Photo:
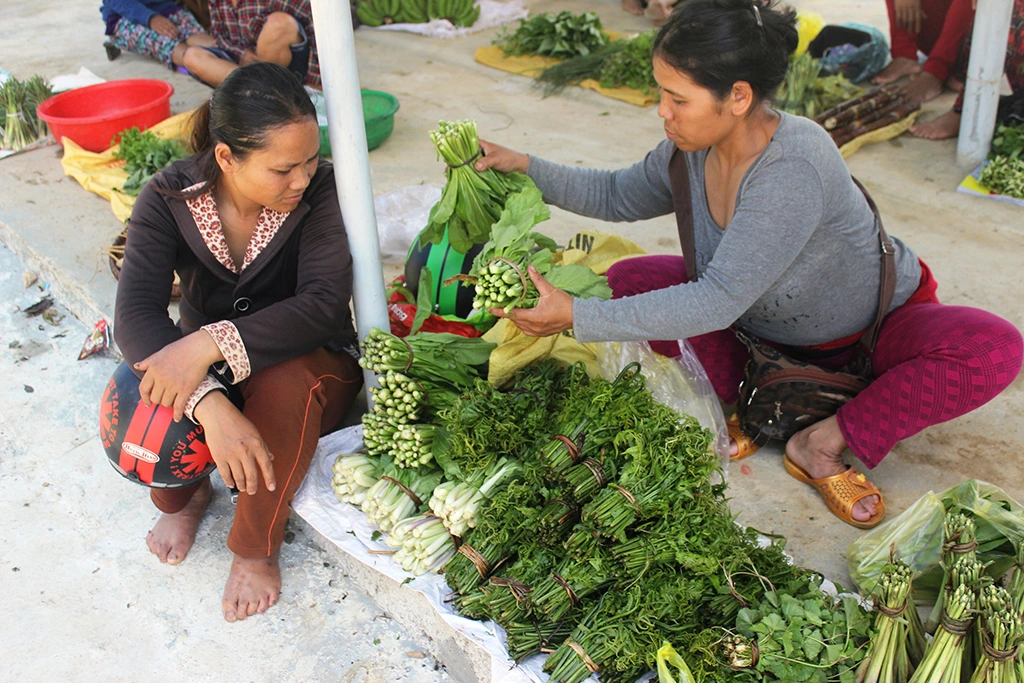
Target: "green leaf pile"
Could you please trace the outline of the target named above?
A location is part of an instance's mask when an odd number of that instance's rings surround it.
[[[137,196],[143,187],[157,172],[175,161],[185,158],[188,154],[183,144],[179,141],[171,139],[167,140],[159,138],[150,131],[142,132],[136,127],[122,131],[111,143],[119,146],[113,157],[125,161],[125,170],[129,175],[123,186],[123,192],[132,196]]]

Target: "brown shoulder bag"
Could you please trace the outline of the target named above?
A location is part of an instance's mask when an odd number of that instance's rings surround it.
[[[881,281],[878,310],[874,321],[861,338],[853,358],[843,371],[828,370],[787,356],[772,345],[733,328],[738,337],[750,351],[737,407],[741,427],[759,446],[771,439],[787,439],[797,432],[836,413],[840,407],[870,384],[870,359],[883,321],[894,295],[896,276],[893,243],[885,231],[876,204],[862,184],[854,178],[876,217],[881,247]],[[689,177],[685,154],[675,149],[669,166],[675,215],[689,280],[693,282],[697,280],[692,206]]]

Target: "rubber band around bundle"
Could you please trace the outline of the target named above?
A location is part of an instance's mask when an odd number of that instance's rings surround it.
[[[578,605],[579,601],[578,597],[563,577],[562,577],[556,572],[552,572],[552,579],[560,585],[564,589],[570,600],[570,603],[574,606]]]
[[[421,507],[423,503],[422,501],[414,492],[399,481],[389,476],[384,476],[380,478],[398,486],[402,492],[407,495],[417,508]]]
[[[612,488],[617,491],[627,499],[634,508],[638,507],[637,505],[636,498],[627,490],[620,486],[616,485],[612,485]]]
[[[907,604],[905,603],[897,608],[891,608],[883,603],[876,604],[876,609],[882,614],[887,617],[894,619],[898,618],[904,614],[907,608]]]
[[[399,338],[405,345],[407,349],[408,353],[408,360],[402,372],[405,373],[410,369],[413,364],[414,358],[414,354],[413,349],[409,343],[405,338],[399,337]]]
[[[573,464],[578,464],[579,459],[581,454],[579,446],[568,437],[561,434],[556,434],[551,437],[551,440],[563,442],[569,454]]]
[[[565,644],[573,650],[584,662],[591,673],[599,673],[601,669],[587,654],[580,645],[571,639],[566,639]]]
[[[984,653],[993,663],[1003,663],[1015,660],[1020,650],[1019,644],[1010,650],[997,650],[992,646],[989,635],[984,632],[982,640],[982,645]]]
[[[958,636],[962,638],[968,634],[973,623],[973,618],[962,620],[952,618],[948,616],[947,612],[943,610],[940,620],[939,626],[952,635]]]
[[[483,149],[478,147],[478,151],[468,160],[455,165],[449,165],[448,168],[453,169],[460,168],[473,163],[477,160],[485,155]]]
[[[603,467],[601,464],[587,458],[580,463],[588,468],[593,475],[599,488],[604,487],[605,483],[603,475]]]
[[[978,545],[977,541],[970,541],[972,542],[962,544],[958,543],[954,544],[947,544],[946,549],[950,552],[956,554],[967,554],[976,551]]]
[[[493,577],[489,580],[489,584],[496,587],[504,587],[508,589],[519,605],[525,601],[532,588],[523,583],[513,579],[508,579],[500,577]]]
[[[487,578],[491,571],[489,564],[484,557],[467,543],[463,543],[459,547],[457,551],[465,557],[474,565],[482,579]]]

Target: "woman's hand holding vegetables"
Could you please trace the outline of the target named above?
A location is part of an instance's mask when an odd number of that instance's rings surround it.
[[[475,162],[474,168],[478,171],[483,171],[490,168],[505,173],[526,173],[529,165],[529,155],[518,152],[480,139],[479,144],[485,155]]]
[[[509,318],[527,336],[540,337],[553,335],[572,328],[573,324],[572,309],[574,297],[550,284],[534,267],[530,266],[526,272],[537,288],[540,298],[535,308],[513,309],[507,314],[500,308],[490,310],[490,314],[503,318]]]
[[[184,413],[184,408],[188,400],[207,374],[209,366],[223,359],[222,354],[210,335],[204,331],[196,331],[169,345],[134,365],[134,369],[145,372],[140,385],[140,398],[146,406],[157,404],[173,408],[175,421],[180,421]]]
[[[204,429],[206,441],[212,457],[225,484],[253,495],[257,491],[260,472],[269,491],[275,490],[276,483],[272,462],[273,458],[257,429],[230,401],[226,395],[218,390],[205,395],[192,412]]]

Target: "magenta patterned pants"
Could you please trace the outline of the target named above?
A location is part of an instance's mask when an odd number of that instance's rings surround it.
[[[178,29],[179,37],[174,39],[163,36],[150,28],[124,18],[119,19],[110,38],[111,42],[123,51],[131,52],[160,61],[173,70],[172,53],[177,44],[184,42],[193,35],[206,32],[192,14],[184,10],[180,10],[167,17]]]
[[[868,388],[841,408],[836,417],[850,449],[869,468],[876,467],[898,442],[930,426],[961,416],[987,403],[1005,389],[1020,373],[1024,348],[1021,334],[1013,325],[999,317],[979,309],[935,303],[915,303],[902,306],[886,316],[872,357],[873,381]],[[721,330],[689,339],[721,401],[735,403],[749,352],[730,330]],[[683,257],[666,255],[634,258],[615,263],[607,272],[614,298],[622,298],[679,284],[687,280]],[[678,355],[678,347],[671,341],[651,341],[653,350],[669,355]]]

